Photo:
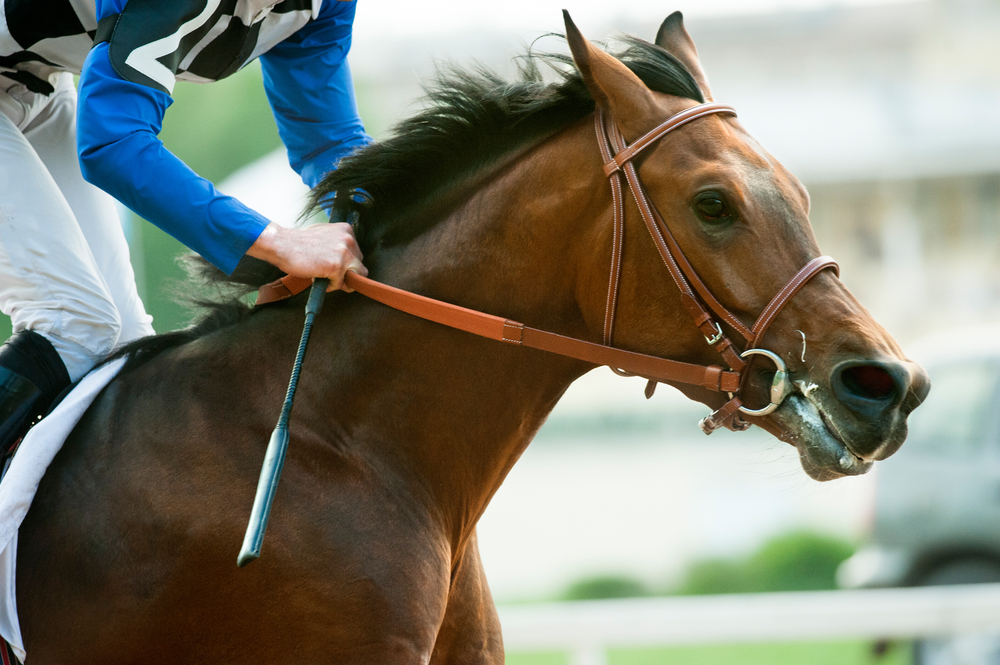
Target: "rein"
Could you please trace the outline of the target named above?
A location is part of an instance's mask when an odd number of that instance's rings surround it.
[[[425,297],[348,272],[343,282],[349,287],[378,302],[412,315],[494,340],[542,350],[597,365],[607,365],[619,374],[648,378],[647,397],[656,383],[683,383],[730,394],[726,404],[699,423],[706,435],[723,426],[738,432],[750,426],[740,415],[763,416],[773,412],[793,389],[781,356],[757,346],[775,317],[804,284],[827,267],[840,274],[835,260],[825,255],[811,260],[778,292],[749,329],[718,301],[698,276],[650,200],[631,160],[641,151],[670,132],[694,120],[713,114],[737,115],[733,107],[710,103],[694,106],[671,117],[627,147],[618,127],[599,110],[595,115],[595,127],[607,177],[611,185],[614,211],[614,231],[603,345],[525,326],[521,323]],[[718,352],[729,367],[697,365],[613,348],[612,342],[621,269],[624,222],[623,177],[657,249],[681,295],[682,303],[709,345]],[[771,404],[755,411],[744,407],[739,396],[749,374],[750,360],[753,355],[764,355],[777,366],[770,393]],[[288,276],[259,288],[257,306],[290,297],[310,286],[312,279]],[[739,354],[709,311],[747,340],[746,350]]]

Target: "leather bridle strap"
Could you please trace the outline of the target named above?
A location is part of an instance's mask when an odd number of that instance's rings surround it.
[[[613,211],[613,224],[612,257],[607,299],[603,339],[604,345],[608,346],[612,345],[620,277],[621,271],[624,236],[624,218],[622,184],[620,170],[608,175],[611,186]],[[604,163],[610,162],[614,157],[607,140],[599,140],[598,142]],[[599,110],[595,114],[595,127],[597,132],[600,137],[603,130],[603,115]],[[616,368],[611,368],[617,372]]]
[[[740,374],[715,366],[703,366],[651,356],[593,343],[529,327],[521,323],[436,300],[378,282],[349,271],[344,280],[348,287],[370,298],[395,309],[424,319],[491,339],[545,351],[597,365],[606,365],[656,382],[674,382],[700,386],[713,391],[736,392],[740,385]],[[306,278],[287,276],[261,287],[256,305],[274,302],[302,292],[312,281]]]
[[[299,277],[290,275],[285,275],[279,279],[264,285],[259,288],[255,305],[258,306],[290,298],[304,291],[311,286],[313,280],[310,278]]]
[[[627,163],[641,151],[661,138],[666,134],[694,120],[710,115],[722,113],[736,115],[735,109],[728,105],[717,103],[705,103],[694,106],[675,114],[619,152],[604,165],[605,174],[609,176]]]
[[[675,382],[700,386],[716,392],[736,392],[740,386],[740,374],[717,366],[703,366],[641,354],[581,340],[529,327],[517,322],[418,295],[348,272],[344,281],[347,286],[370,298],[388,306],[424,319],[491,339],[546,351],[597,365],[605,365],[625,373],[658,382]],[[312,281],[306,278],[287,276],[261,287],[256,305],[278,301],[302,292]]]
[[[774,319],[792,297],[809,281],[820,272],[828,268],[833,270],[839,278],[839,266],[834,259],[828,256],[820,256],[809,261],[772,299],[759,316],[752,329],[754,336],[746,350],[758,348],[764,336]],[[749,369],[749,364],[753,362],[753,356],[747,367],[741,374],[740,389],[736,394],[741,394],[744,386],[750,374]],[[742,404],[737,397],[730,402],[740,402],[736,405],[726,405],[736,410]]]
[[[657,382],[674,382],[700,386],[716,392],[736,392],[740,385],[740,374],[715,366],[703,366],[641,354],[585,341],[530,327],[515,321],[483,313],[415,294],[348,272],[344,281],[347,286],[370,298],[395,309],[424,319],[491,339],[546,351],[597,365],[604,365]],[[306,278],[286,277],[261,287],[257,304],[264,304],[287,298],[302,291],[312,281]]]
[[[839,278],[839,266],[835,260],[828,256],[820,256],[809,261],[772,299],[759,316],[752,329],[753,337],[748,348],[757,348],[768,328],[774,319],[792,297],[810,280],[821,271],[831,267]]]
[[[706,339],[734,371],[741,371],[745,364],[702,303],[706,304],[720,319],[738,332],[749,342],[753,338],[750,329],[718,302],[690,264],[643,188],[632,159],[643,149],[669,133],[697,119],[714,114],[736,114],[735,110],[727,105],[711,103],[692,107],[674,115],[627,147],[617,126],[610,118],[606,121],[602,110],[598,107],[595,125],[598,136],[598,143],[606,163],[604,169],[609,178],[614,196],[623,173],[652,240],[681,295],[682,304]],[[624,227],[624,207],[616,204],[614,211],[616,229]],[[609,316],[613,319],[614,311],[609,309]],[[609,295],[609,302],[617,299]],[[611,327],[607,320],[604,328]]]
[[[714,391],[731,392],[738,390],[740,378],[738,373],[724,370],[718,366],[701,366],[622,350],[529,327],[521,323],[461,307],[402,290],[350,272],[345,277],[346,285],[370,298],[388,306],[424,319],[491,339],[541,350],[583,361],[591,364],[618,367],[632,374],[660,382],[676,382],[700,386]]]

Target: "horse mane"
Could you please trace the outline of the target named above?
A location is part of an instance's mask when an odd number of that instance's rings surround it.
[[[530,52],[517,59],[518,77],[510,82],[492,71],[481,67],[469,71],[448,67],[426,90],[425,109],[396,126],[389,137],[347,157],[313,191],[311,201],[314,208],[323,207],[336,192],[359,187],[369,192],[375,203],[362,225],[359,243],[366,255],[382,246],[405,244],[426,231],[445,216],[419,213],[434,204],[450,186],[473,173],[492,167],[505,156],[539,142],[594,110],[594,102],[568,54],[537,54]],[[666,94],[705,101],[699,87],[683,64],[662,48],[634,37],[622,37],[626,48],[614,54],[652,89]],[[542,63],[557,75],[554,82],[544,81]]]
[[[362,251],[370,258],[379,248],[408,243],[447,217],[434,207],[459,181],[497,165],[503,158],[538,143],[593,111],[595,105],[569,55],[530,51],[516,59],[518,76],[511,81],[484,67],[467,70],[446,66],[425,90],[424,109],[398,124],[386,139],[367,146],[341,160],[312,192],[308,212],[328,208],[336,191],[360,188],[370,192],[375,202],[355,231]],[[130,366],[170,348],[246,319],[254,311],[240,297],[281,276],[280,270],[263,261],[244,256],[232,275],[226,275],[198,257],[187,257],[188,273],[197,281],[219,288],[225,295],[221,300],[203,299],[194,304],[209,311],[192,327],[131,343],[113,356],[130,355]],[[704,97],[690,72],[680,61],[661,47],[631,36],[621,36],[622,49],[612,53],[650,88],[657,92],[704,102]],[[541,64],[554,74],[554,80],[545,81]]]

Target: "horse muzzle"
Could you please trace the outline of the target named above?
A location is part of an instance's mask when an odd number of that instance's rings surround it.
[[[834,367],[830,379],[831,391],[837,402],[849,415],[845,444],[857,455],[865,459],[878,460],[884,459],[896,451],[905,437],[905,418],[929,395],[930,381],[925,370],[915,363],[898,361],[883,362],[845,361]],[[902,436],[886,439],[886,434],[896,429],[903,429]]]
[[[816,480],[828,480],[847,475],[859,475],[868,471],[874,461],[885,459],[899,449],[907,434],[906,418],[926,397],[931,388],[927,373],[917,364],[901,361],[848,360],[837,364],[830,372],[825,390],[803,378],[791,381],[797,388],[771,416],[783,433],[782,438],[796,446],[804,471]]]

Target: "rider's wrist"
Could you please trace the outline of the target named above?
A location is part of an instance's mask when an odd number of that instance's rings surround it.
[[[253,244],[246,253],[249,256],[271,262],[278,256],[279,235],[281,231],[281,227],[272,221],[264,229]]]

